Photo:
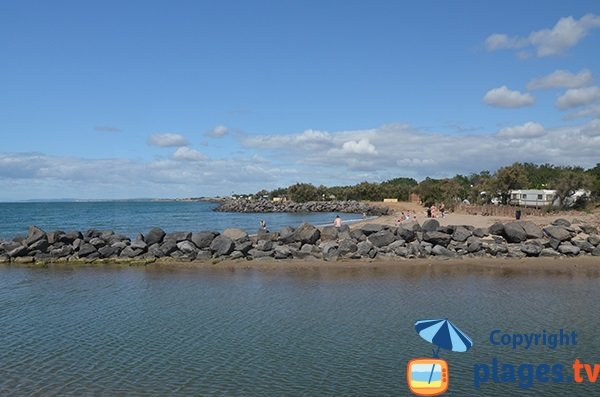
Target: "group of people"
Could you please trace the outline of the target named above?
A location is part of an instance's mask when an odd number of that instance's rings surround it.
[[[427,217],[430,218],[435,218],[439,217],[444,218],[445,216],[445,205],[442,201],[442,203],[440,203],[439,208],[434,204],[427,208]]]
[[[409,221],[414,220],[412,221],[417,221],[417,218],[416,213],[413,209],[412,213],[412,215],[410,211],[402,211],[401,214],[400,218],[396,220],[396,226],[400,225],[401,223],[405,221]]]

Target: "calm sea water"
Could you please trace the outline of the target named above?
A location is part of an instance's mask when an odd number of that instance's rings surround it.
[[[260,219],[265,219],[270,230],[277,230],[286,225],[295,227],[306,221],[316,225],[331,224],[337,214],[333,213],[294,214],[282,213],[256,214],[228,213],[212,212],[215,203],[199,202],[116,201],[112,202],[23,203],[0,203],[0,239],[11,239],[18,235],[26,235],[29,226],[35,225],[47,231],[58,230],[78,230],[83,231],[93,228],[104,230],[112,230],[132,237],[139,232],[143,233],[158,225],[166,231],[198,231],[202,230],[221,231],[229,227],[239,227],[250,233],[257,232]],[[347,214],[342,217],[345,221],[361,219],[361,214]]]
[[[414,332],[413,324],[417,319],[448,317],[474,340],[474,347],[466,353],[442,352],[450,367],[450,396],[600,396],[600,385],[567,383],[536,383],[526,390],[513,383],[486,383],[478,390],[474,386],[473,366],[492,363],[493,358],[517,366],[523,363],[571,365],[575,357],[588,362],[600,362],[600,318],[598,314],[598,275],[585,277],[532,273],[515,274],[503,271],[463,274],[447,269],[425,269],[269,270],[190,270],[112,269],[106,268],[54,269],[0,268],[0,396],[192,396],[408,396],[405,369],[410,358],[431,357],[431,346]],[[493,346],[488,342],[490,330],[525,333],[552,332],[561,329],[578,332],[577,345],[552,349],[540,346],[527,350],[513,351],[509,348]]]

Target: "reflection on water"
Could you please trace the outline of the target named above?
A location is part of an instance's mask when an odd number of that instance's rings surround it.
[[[569,364],[577,357],[592,363],[599,358],[598,278],[577,275],[532,273],[525,271],[481,269],[466,273],[452,268],[408,266],[401,268],[274,270],[269,271],[229,269],[212,270],[108,269],[34,269],[0,268],[0,395],[239,395],[243,396],[350,395],[364,396],[409,395],[405,379],[406,364],[411,358],[431,356],[431,346],[417,335],[412,325],[420,318],[448,317],[474,340],[474,348],[466,353],[440,352],[449,363],[451,381],[448,396],[481,395],[492,396],[523,395],[540,396],[593,394],[597,387],[576,384],[536,384],[526,391],[513,384],[484,384],[479,391],[473,387],[473,365],[492,362],[492,358],[517,365],[524,362]],[[510,332],[530,333],[563,329],[578,331],[578,345],[552,350],[543,346],[523,352],[489,345],[489,331],[498,328]]]

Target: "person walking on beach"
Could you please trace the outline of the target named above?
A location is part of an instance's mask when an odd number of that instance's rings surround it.
[[[334,221],[334,227],[339,228],[342,226],[342,220],[340,216],[338,215],[337,215]]]
[[[439,209],[441,216],[441,218],[444,218],[445,216],[445,205],[443,201],[440,205]]]

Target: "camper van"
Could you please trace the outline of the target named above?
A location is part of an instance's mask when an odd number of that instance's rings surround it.
[[[527,207],[542,207],[555,204],[556,196],[556,190],[536,189],[523,189],[519,190],[512,190],[510,193],[510,204]]]

